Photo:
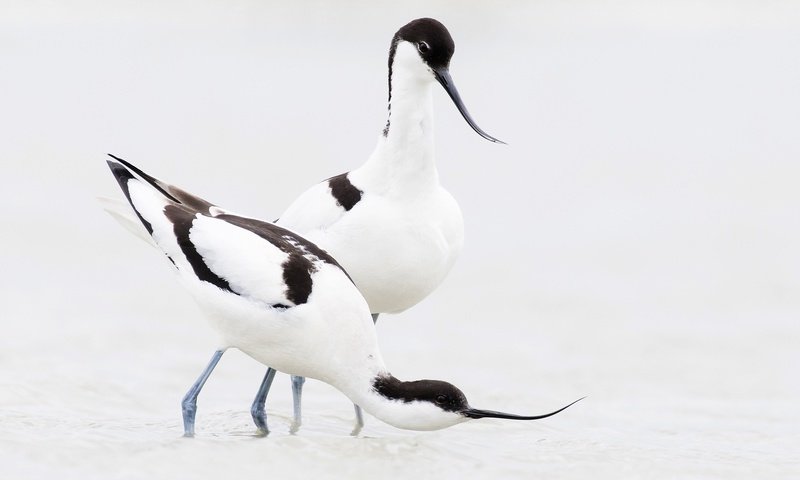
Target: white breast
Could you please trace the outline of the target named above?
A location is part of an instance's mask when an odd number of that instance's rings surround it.
[[[402,41],[395,52],[392,80],[390,127],[378,139],[375,150],[364,164],[344,177],[340,176],[315,186],[299,197],[281,217],[278,223],[295,231],[327,251],[344,267],[368,302],[372,313],[397,313],[409,308],[431,293],[443,280],[460,252],[463,241],[463,220],[457,203],[440,185],[434,159],[432,101],[433,74],[423,63],[414,45]]]
[[[406,200],[365,190],[362,198],[349,212],[338,207],[324,183],[314,187],[298,199],[279,220],[279,224],[298,232],[330,253],[348,272],[366,299],[373,313],[396,313],[411,307],[429,294],[440,284],[455,262],[463,243],[463,221],[459,207],[450,194],[440,187],[427,194]],[[309,205],[316,205],[313,209],[300,208]]]

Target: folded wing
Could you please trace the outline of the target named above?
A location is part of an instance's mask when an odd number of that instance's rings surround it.
[[[274,308],[288,308],[305,303],[312,291],[314,273],[324,264],[330,264],[340,268],[334,259],[315,245],[290,231],[270,223],[230,214],[203,199],[152,177],[122,159],[115,157],[108,163],[136,215],[158,246],[179,270],[230,293],[248,298]]]

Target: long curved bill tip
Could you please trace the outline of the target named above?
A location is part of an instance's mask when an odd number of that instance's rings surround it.
[[[444,88],[464,118],[474,131],[484,138],[496,143],[506,144],[506,143],[489,135],[480,128],[471,117],[458,92],[447,68],[440,68],[436,69],[432,69],[437,80]]]
[[[496,418],[518,420],[536,420],[546,418],[557,414],[587,397],[582,397],[555,411],[543,415],[527,416],[523,416],[489,410],[472,409],[472,408],[463,411],[462,414],[470,418],[476,419],[479,418]]]

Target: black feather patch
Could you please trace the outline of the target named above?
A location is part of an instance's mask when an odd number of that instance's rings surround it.
[[[288,259],[282,264],[283,270],[283,278],[287,288],[286,295],[288,299],[296,305],[302,304],[307,302],[312,290],[313,282],[310,274],[317,270],[311,261],[299,253],[295,252],[290,254]]]
[[[332,195],[339,205],[345,209],[345,211],[349,211],[361,200],[363,192],[354,186],[347,177],[347,173],[329,178],[328,181]]]

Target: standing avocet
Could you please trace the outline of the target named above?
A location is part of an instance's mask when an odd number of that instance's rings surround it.
[[[358,168],[315,185],[293,202],[276,223],[299,233],[327,250],[344,266],[367,301],[375,322],[380,313],[399,313],[415,305],[427,296],[443,281],[461,251],[463,240],[463,219],[457,202],[440,184],[434,156],[432,97],[434,84],[438,82],[446,91],[468,124],[485,139],[503,143],[482,131],[467,112],[449,72],[449,65],[455,45],[447,29],[435,19],[421,18],[408,23],[397,31],[391,42],[388,64],[389,103],[388,120],[369,159]],[[268,370],[252,408],[254,421],[259,425],[264,401],[274,372]],[[301,422],[300,401],[303,378],[293,376],[294,430]],[[364,423],[356,406],[356,433]]]
[[[108,164],[135,213],[154,241],[176,268],[179,278],[200,305],[221,337],[222,344],[183,401],[184,430],[187,436],[193,435],[197,395],[227,347],[235,347],[260,362],[292,375],[315,378],[330,384],[374,416],[395,427],[416,430],[437,430],[472,419],[488,417],[524,420],[540,419],[556,414],[572,404],[545,415],[523,416],[471,408],[462,392],[450,383],[435,380],[401,381],[390,374],[383,362],[368,304],[345,271],[329,254],[299,235],[277,225],[229,213],[200,198],[151,177],[129,163],[115,157]]]

